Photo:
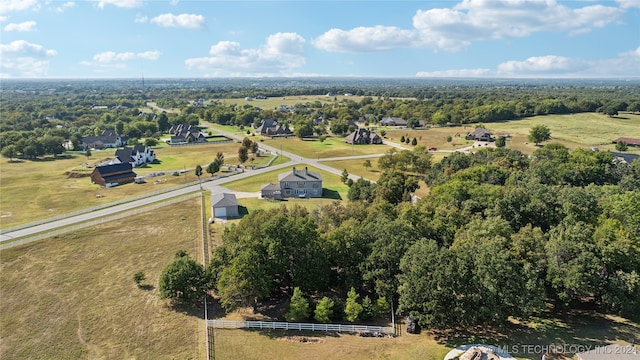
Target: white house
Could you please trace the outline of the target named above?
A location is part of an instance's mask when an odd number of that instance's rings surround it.
[[[149,147],[141,145],[137,145],[132,148],[125,148],[117,150],[115,154],[115,158],[114,163],[130,163],[133,167],[137,167],[152,162],[156,159],[154,151],[149,148]]]

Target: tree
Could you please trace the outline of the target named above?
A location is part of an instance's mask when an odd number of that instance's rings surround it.
[[[200,178],[202,174],[203,170],[204,169],[200,166],[202,165],[197,165],[195,169],[195,174],[198,178],[200,185],[200,190],[202,190],[202,185],[201,187]]]
[[[214,174],[220,170],[220,167],[216,161],[213,161],[207,166],[206,171],[208,173],[212,175],[210,176],[214,176]]]
[[[248,137],[244,137],[242,141],[242,146],[248,149],[250,149],[252,147],[253,141]]]
[[[358,300],[359,296],[352,286],[348,293],[344,311],[345,315],[345,320],[351,322],[355,322],[359,317],[363,309],[361,304],[359,304],[357,300]]]
[[[289,310],[285,315],[286,320],[290,322],[302,321],[308,318],[310,314],[309,305],[308,300],[304,297],[300,288],[295,286],[293,294],[290,301]]]
[[[628,147],[627,143],[623,141],[618,141],[615,146],[616,150],[621,151],[627,151]]]
[[[370,169],[372,166],[371,161],[367,159],[367,160],[364,161],[363,165],[365,168],[366,169]]]
[[[496,147],[501,148],[506,146],[506,138],[503,136],[498,136],[495,141],[495,143]]]
[[[334,302],[333,300],[327,297],[323,297],[316,306],[314,314],[314,319],[319,322],[323,323],[327,323],[331,321],[331,318],[333,314]]]
[[[549,140],[551,137],[550,129],[547,126],[543,125],[536,125],[530,129],[529,136],[528,135],[529,141],[534,142],[536,146],[540,144],[541,142]]]
[[[369,296],[368,295],[363,298],[362,303],[362,311],[360,317],[363,320],[371,320],[375,315],[375,307]]]
[[[148,138],[146,138],[144,142],[144,145],[148,147],[156,146],[158,142],[158,140],[154,138],[150,137]]]
[[[8,145],[7,145],[2,148],[2,156],[3,156],[10,159],[11,162],[13,158],[17,156],[17,153],[16,146],[12,144]]]
[[[91,157],[92,153],[90,149],[88,149],[85,151],[85,155],[87,158],[88,160]]]
[[[414,137],[411,141],[411,145],[414,146],[418,145],[417,144],[417,139]]]
[[[215,162],[217,163],[220,168],[224,163],[224,154],[221,152],[217,152],[216,157],[214,161]]]
[[[193,304],[206,294],[207,287],[207,283],[203,266],[187,255],[183,253],[179,253],[163,270],[160,276],[158,289],[160,299],[169,299],[176,302],[186,304]]]
[[[380,136],[384,138],[386,135],[386,130],[380,130]]]
[[[345,168],[342,173],[341,177],[341,181],[344,183],[346,183],[349,177],[349,174],[346,168]]]
[[[405,142],[405,138],[403,134],[400,139],[400,142],[403,143]]]
[[[386,316],[390,311],[390,305],[386,298],[387,297],[381,296],[376,301],[375,307],[376,315],[379,316]]]
[[[242,146],[238,149],[238,158],[241,164],[244,164],[248,159],[248,150],[246,147]]]
[[[146,278],[144,271],[138,271],[133,275],[133,279],[137,286],[141,286],[142,280],[143,282]]]
[[[252,143],[250,148],[252,153],[255,155],[259,153],[259,145],[256,141],[252,142]]]

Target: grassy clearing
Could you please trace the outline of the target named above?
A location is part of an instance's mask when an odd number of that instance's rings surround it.
[[[280,169],[253,176],[248,175],[247,177],[224,184],[225,187],[235,191],[252,192],[256,192],[260,191],[260,187],[268,183],[277,183],[278,179],[278,174],[292,170],[290,169]],[[323,178],[323,182],[324,196],[327,197],[327,191],[333,193],[333,199],[338,193],[342,200],[347,198],[348,186],[340,181],[340,176],[321,170],[309,165],[300,164],[295,166],[299,169],[303,168],[306,166],[312,171],[320,173]]]
[[[302,157],[315,159],[322,158],[327,158],[364,155],[379,154],[385,153],[390,147],[383,145],[352,145],[344,143],[344,138],[340,137],[328,137],[325,141],[321,142],[315,139],[302,140],[298,138],[264,140],[264,144],[293,153]]]
[[[109,223],[0,252],[0,290],[2,297],[0,304],[0,349],[3,359],[54,358],[127,358],[149,359],[170,358],[182,359],[205,358],[199,343],[204,343],[204,333],[199,332],[198,327],[202,314],[197,310],[174,311],[168,308],[165,302],[158,299],[156,287],[161,270],[173,257],[177,250],[183,249],[196,258],[201,253],[200,220],[199,201],[195,199],[173,205],[170,211],[159,211],[137,215],[122,221]],[[145,288],[137,288],[131,276],[140,269],[146,273]]]
[[[451,150],[455,150],[472,145],[473,141],[464,140],[465,135],[474,129],[470,126],[464,127],[460,127],[448,127],[424,129],[397,129],[387,128],[386,136],[386,140],[399,143],[402,137],[416,138],[418,145],[422,145],[428,148],[433,147],[440,149]],[[451,136],[452,141],[448,143],[447,136]],[[406,145],[407,150],[414,147]]]
[[[279,359],[283,360],[294,359],[338,359],[342,358],[355,360],[386,359],[412,359],[441,360],[450,349],[436,342],[433,338],[422,335],[415,335],[403,336],[391,339],[387,338],[364,338],[353,335],[337,334],[326,334],[319,332],[222,330],[216,329],[215,334],[215,347],[216,359]],[[302,336],[317,339],[318,343],[301,343],[293,338]]]
[[[341,170],[346,168],[348,173],[370,180],[377,181],[381,174],[381,171],[378,166],[378,158],[371,158],[369,159],[341,160],[337,161],[327,161],[322,163],[329,166]],[[366,160],[369,160],[371,164],[371,168],[365,168],[363,165]]]

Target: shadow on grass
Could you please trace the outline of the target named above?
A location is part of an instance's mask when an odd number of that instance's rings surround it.
[[[155,289],[156,288],[152,285],[148,284],[140,284],[142,285],[138,285],[138,288],[145,291],[151,291]]]
[[[177,312],[181,313],[185,315],[196,317],[204,320],[204,306],[202,302],[195,304],[189,304],[177,303],[172,302],[168,306],[171,310]]]
[[[323,198],[325,198],[337,200],[342,200],[342,198],[338,191],[333,190],[325,188],[323,188]]]
[[[333,331],[309,331],[287,330],[260,329],[247,329],[247,331],[257,332],[261,335],[265,336],[271,339],[276,339],[292,337],[317,338],[325,338],[330,337],[335,338],[340,337],[340,333]],[[312,341],[303,341],[306,339],[298,339],[301,341],[294,341],[297,342],[304,343]]]
[[[556,346],[573,346],[573,350],[578,348],[582,351],[589,347],[603,346],[615,341],[623,341],[634,344],[640,342],[640,324],[618,317],[605,315],[591,310],[574,310],[566,313],[555,315],[548,314],[525,321],[514,321],[509,323],[502,328],[496,328],[488,326],[481,326],[465,329],[429,330],[428,332],[440,343],[453,348],[466,344],[479,343],[489,344],[512,350],[510,355],[530,359],[540,359],[542,355],[542,349],[537,353],[533,353],[525,347],[529,345]]]
[[[55,156],[57,157],[49,156],[39,158],[35,158],[31,159],[31,161],[36,162],[46,162],[50,161],[63,160],[74,159],[78,156],[71,154],[63,154],[59,155]]]

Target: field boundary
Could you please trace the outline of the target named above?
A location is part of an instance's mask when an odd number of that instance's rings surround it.
[[[54,230],[49,230],[35,234],[19,238],[15,240],[10,240],[0,243],[0,250],[1,250],[56,236],[88,227],[93,226],[146,212],[197,197],[202,196],[197,192],[188,194],[157,202],[112,215],[94,219],[68,226],[58,228]]]
[[[361,325],[328,324],[306,323],[273,322],[257,321],[240,321],[218,320],[207,320],[207,327],[223,329],[239,329],[243,328],[252,329],[292,330],[305,331],[343,332],[350,333],[364,333],[373,334],[377,333],[387,335],[395,335],[394,327],[371,326]]]

